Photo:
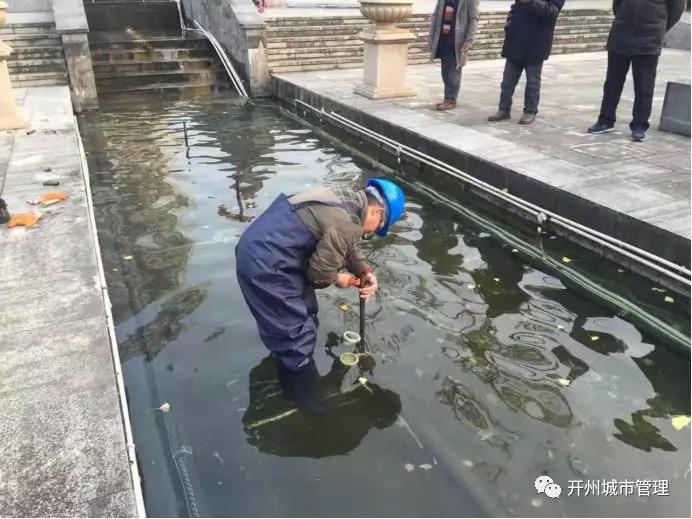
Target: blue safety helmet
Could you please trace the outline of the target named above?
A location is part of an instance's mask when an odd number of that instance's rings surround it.
[[[379,178],[368,180],[367,187],[375,187],[384,200],[386,205],[385,210],[385,221],[381,228],[375,233],[381,237],[386,237],[391,226],[400,219],[403,214],[405,205],[405,195],[398,185],[388,180]]]

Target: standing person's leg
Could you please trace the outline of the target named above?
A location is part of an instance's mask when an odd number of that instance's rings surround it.
[[[635,96],[633,108],[633,118],[630,127],[633,132],[633,139],[635,131],[644,132],[649,128],[649,118],[651,114],[655,84],[658,55],[644,55],[632,57],[632,68]]]
[[[619,102],[624,84],[630,65],[631,58],[620,54],[609,51],[606,78],[604,83],[601,109],[597,124],[589,130],[595,130],[600,122],[601,131],[592,131],[592,133],[599,133],[612,129],[616,121],[616,112]]]
[[[525,69],[526,81],[525,96],[523,114],[520,120],[520,124],[529,124],[533,122],[538,111],[538,107],[540,99],[541,77],[543,62],[527,65]]]
[[[501,86],[501,92],[498,112],[487,119],[492,122],[505,119],[509,119],[512,105],[512,98],[517,84],[523,70],[523,65],[510,59],[506,59]]]
[[[447,109],[452,108],[455,106],[460,87],[461,71],[457,70],[456,61],[456,57],[452,54],[445,54],[447,53],[441,55],[441,72],[444,85],[444,102],[438,106],[438,109]]]

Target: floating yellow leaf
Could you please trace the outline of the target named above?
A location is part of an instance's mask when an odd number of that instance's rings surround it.
[[[562,259],[563,263],[567,263],[566,264],[571,262],[572,260],[568,257],[564,256]]]
[[[668,303],[674,303],[674,298],[670,296],[666,296],[664,299],[665,302]]]
[[[672,418],[672,424],[675,429],[680,430],[689,425],[692,420],[690,416],[679,415]]]
[[[364,377],[360,377],[357,381],[363,385],[364,385],[369,381]]]
[[[592,337],[591,335],[591,340],[594,342],[598,341],[601,338],[597,335],[593,335]]]
[[[474,367],[477,363],[477,359],[473,356],[472,356],[468,358],[467,361],[470,367]]]
[[[159,407],[160,410],[165,413],[170,411],[171,407],[171,405],[170,404],[166,402]]]
[[[501,189],[503,190],[502,191],[506,193],[510,190],[506,187]]]
[[[571,381],[567,379],[566,379],[561,378],[557,379],[558,383],[564,386],[569,386],[571,382]]]
[[[127,261],[132,260],[133,258],[133,256],[129,255],[128,256],[124,256],[123,259]]]
[[[339,307],[342,311],[348,311],[350,307],[346,304],[344,304]]]

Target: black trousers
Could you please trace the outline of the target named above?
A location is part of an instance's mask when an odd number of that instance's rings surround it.
[[[609,51],[606,79],[604,84],[602,104],[599,117],[599,121],[614,125],[616,118],[616,111],[619,103],[625,80],[631,64],[635,95],[632,121],[629,125],[631,129],[647,130],[649,126],[649,118],[651,114],[658,59],[658,55],[627,56]]]
[[[526,83],[524,105],[524,111],[533,114],[537,113],[540,97],[541,75],[543,62],[535,64],[524,64],[507,58],[505,65],[501,87],[501,92],[499,106],[500,111],[508,113],[511,111],[512,99],[515,89],[522,73],[525,72],[526,76]]]

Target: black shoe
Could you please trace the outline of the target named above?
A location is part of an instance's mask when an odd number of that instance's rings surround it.
[[[614,130],[614,126],[615,125],[599,121],[598,122],[589,128],[588,128],[587,132],[591,134],[600,134],[609,132]]]
[[[11,217],[9,212],[7,208],[6,202],[2,199],[0,199],[0,224],[3,224],[8,223]]]
[[[631,133],[631,140],[635,142],[640,142],[645,140],[646,138],[646,132],[645,130],[637,129],[633,129]]]

